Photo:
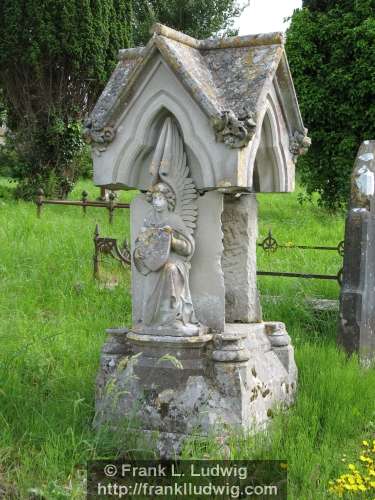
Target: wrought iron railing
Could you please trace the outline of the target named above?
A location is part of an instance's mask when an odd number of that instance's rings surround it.
[[[87,207],[107,208],[109,216],[109,223],[113,223],[113,214],[116,209],[130,208],[130,204],[126,203],[120,203],[116,201],[116,195],[112,192],[109,193],[108,200],[104,201],[97,200],[93,201],[88,199],[88,193],[83,190],[81,200],[68,200],[46,199],[41,188],[37,194],[36,201],[38,218],[41,216],[43,205],[58,205],[77,206],[82,208],[83,214],[86,214]],[[93,261],[94,269],[93,274],[96,279],[99,275],[99,270],[100,254],[104,254],[112,257],[118,261],[124,266],[130,265],[131,261],[131,256],[128,242],[125,240],[123,244],[119,245],[117,239],[108,237],[103,237],[99,235],[99,227],[96,225],[94,236],[94,254]],[[340,241],[336,246],[308,245],[302,245],[291,243],[283,244],[278,242],[273,235],[270,229],[268,235],[261,241],[256,244],[268,253],[274,253],[279,249],[294,249],[324,251],[333,251],[338,253],[342,258],[344,255],[344,240]],[[265,276],[327,280],[335,280],[341,285],[343,269],[342,266],[335,275],[331,274],[303,273],[278,271],[266,271],[258,270],[256,275]]]
[[[81,207],[84,215],[86,212],[88,207],[104,208],[108,209],[109,223],[112,224],[115,209],[119,209],[130,208],[130,204],[117,202],[115,193],[111,192],[109,193],[108,200],[103,201],[97,200],[88,200],[88,194],[86,191],[82,191],[82,196],[81,200],[71,200],[45,199],[43,190],[39,188],[35,201],[37,208],[37,216],[41,218],[42,209],[44,205],[76,206]]]
[[[99,228],[98,223],[95,228],[93,241],[94,241],[93,270],[93,275],[96,280],[100,277],[100,264],[101,260],[100,258],[101,254],[112,257],[119,262],[125,267],[131,265],[131,257],[130,248],[126,238],[123,243],[120,247],[116,238],[101,237],[99,233]]]
[[[269,230],[267,237],[256,245],[260,247],[266,252],[273,253],[280,249],[295,249],[306,250],[329,251],[336,251],[342,258],[344,255],[344,240],[340,241],[336,246],[326,246],[304,245],[299,245],[291,243],[285,244],[281,244],[273,237],[271,230]],[[273,276],[292,278],[314,279],[327,280],[336,280],[341,287],[343,269],[341,266],[336,275],[325,274],[307,273],[284,272],[280,271],[264,271],[258,270],[256,275]]]

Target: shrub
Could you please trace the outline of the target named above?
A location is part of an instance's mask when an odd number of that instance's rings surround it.
[[[362,140],[375,138],[375,35],[374,0],[305,0],[303,9],[295,11],[287,35],[286,48],[302,113],[312,141],[312,145],[307,155],[299,160],[298,166],[302,181],[310,195],[315,191],[319,193],[321,204],[331,209],[336,209],[346,203],[349,195],[350,177],[356,153]]]
[[[47,195],[67,196],[79,174],[79,167],[83,146],[80,134],[80,122],[100,92],[116,62],[118,49],[131,44],[131,0],[103,0],[97,2],[66,0],[14,0],[0,3],[0,86],[3,90],[5,105],[7,109],[7,124],[13,134],[9,146],[17,157],[17,164],[12,166],[12,176],[19,181],[17,192],[20,197],[29,198],[33,196],[37,187],[43,187]]]

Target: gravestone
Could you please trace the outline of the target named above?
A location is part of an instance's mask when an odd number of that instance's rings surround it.
[[[375,141],[364,141],[359,149],[351,179],[351,195],[348,214],[346,220],[344,250],[344,261],[342,285],[340,297],[340,306],[338,336],[339,342],[349,354],[358,353],[362,364],[367,367],[375,363],[375,212],[374,189],[375,159]]]
[[[155,25],[152,38],[145,47],[120,51],[119,62],[86,124],[86,136],[93,148],[95,184],[111,189],[139,189],[131,205],[132,289],[132,324],[129,329],[108,329],[109,339],[103,347],[97,385],[95,426],[108,425],[119,428],[122,422],[137,422],[144,435],[155,434],[159,453],[165,457],[178,453],[184,438],[194,431],[203,435],[222,431],[224,425],[255,430],[265,426],[275,406],[286,406],[292,403],[296,389],[297,373],[292,346],[284,325],[278,322],[263,322],[256,282],[257,192],[288,192],[294,189],[295,160],[310,146],[299,110],[284,48],[283,36],[278,33],[219,39],[197,40],[161,25]]]

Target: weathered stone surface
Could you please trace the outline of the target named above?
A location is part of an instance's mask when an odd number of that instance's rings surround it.
[[[135,246],[135,242],[143,223],[144,218],[149,208],[144,194],[140,194],[132,200],[130,209],[131,213],[131,242],[130,240],[132,260],[133,260],[133,253]],[[142,319],[142,310],[144,283],[145,277],[137,269],[132,261],[132,322],[134,326],[140,323]]]
[[[247,336],[245,332],[241,334],[234,332],[223,332],[215,335],[214,342],[214,349],[212,353],[212,359],[217,362],[241,362],[249,360],[250,354],[244,345],[244,341]]]
[[[346,222],[345,232],[343,280],[340,298],[340,310],[338,332],[338,340],[348,353],[358,352],[361,362],[366,366],[373,365],[375,361],[375,213],[374,190],[375,156],[375,141],[364,141],[359,149],[352,177],[351,200]]]
[[[106,375],[106,383],[97,394],[96,417],[95,422],[97,426],[107,423],[117,426],[126,419],[135,421],[142,431],[156,436],[156,446],[162,456],[170,457],[178,453],[184,439],[191,433],[206,435],[215,431],[222,433],[225,425],[256,431],[265,426],[275,408],[281,405],[289,406],[293,401],[297,382],[297,371],[289,338],[282,323],[227,324],[223,333],[226,338],[236,337],[244,342],[248,355],[239,361],[215,361],[213,354],[218,348],[210,335],[188,338],[161,337],[157,338],[129,333],[127,339],[133,354],[121,358],[110,375]],[[274,348],[272,337],[279,338]]]
[[[306,304],[310,306],[314,311],[321,312],[337,312],[339,308],[339,300],[323,299],[307,298],[306,300]]]
[[[222,224],[224,236],[224,251],[222,261],[225,285],[225,311],[226,321],[230,323],[238,322],[249,323],[257,322],[262,320],[260,301],[256,285],[256,241],[258,233],[257,220],[257,201],[254,194],[244,194],[240,196],[224,195],[224,210],[222,216]]]
[[[221,261],[223,252],[223,234],[221,224],[221,215],[223,208],[223,194],[216,192],[208,192],[198,198],[198,210],[199,216],[196,233],[196,250],[191,262],[192,266],[191,271],[191,289],[194,306],[198,320],[203,324],[216,331],[223,331],[225,323],[225,291],[224,278]]]
[[[123,358],[131,354],[132,350],[127,339],[128,330],[122,328],[120,329],[108,329],[107,331],[108,337],[102,348],[100,359],[100,368],[96,380],[96,391],[98,398],[113,375],[121,360]]]

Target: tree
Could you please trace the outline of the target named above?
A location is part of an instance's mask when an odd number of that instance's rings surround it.
[[[299,160],[298,167],[309,196],[315,191],[319,193],[321,204],[330,209],[336,209],[346,204],[349,196],[350,176],[358,147],[363,140],[375,138],[375,0],[305,0],[303,9],[295,11],[288,30],[286,48],[302,113],[312,141],[312,145],[307,155]]]
[[[82,148],[79,121],[103,86],[116,60],[118,47],[129,45],[131,38],[131,27],[127,21],[131,18],[130,5],[127,0],[76,1],[72,0],[14,0],[0,3],[0,85],[4,92],[8,112],[7,124],[13,133],[13,143],[19,158],[15,176],[20,180],[19,191],[25,197],[33,196],[37,186],[43,185],[48,194],[67,195],[76,177],[75,161]]]
[[[241,9],[237,4],[237,0],[145,0],[13,0],[9,2],[0,2],[0,87],[3,91],[7,113],[7,124],[12,133],[7,144],[17,153],[13,176],[19,181],[18,192],[22,197],[29,198],[34,196],[37,187],[43,187],[47,195],[67,196],[79,172],[77,166],[83,146],[81,135],[81,119],[88,112],[100,93],[116,63],[118,49],[144,43],[149,39],[149,28],[155,20],[197,36],[207,36],[223,28],[228,29],[234,16],[239,15]]]
[[[339,4],[340,7],[347,9],[353,8],[353,0],[339,0],[339,2],[336,0],[302,0],[302,6],[307,8],[311,11],[318,11],[325,12],[329,10]]]
[[[153,23],[158,21],[170,27],[183,32],[197,38],[206,38],[221,30],[225,34],[229,35],[234,33],[233,26],[234,19],[240,15],[243,10],[249,3],[249,1],[229,0],[190,0],[186,1],[176,0],[145,0],[134,2],[133,11],[136,21],[137,28],[134,32],[134,37],[136,44],[144,43],[148,40],[150,29]]]

